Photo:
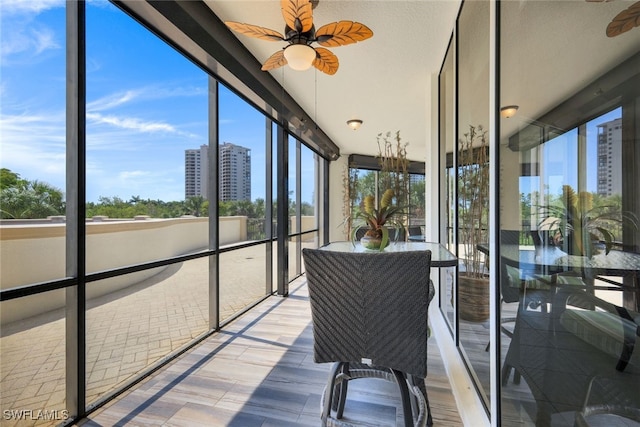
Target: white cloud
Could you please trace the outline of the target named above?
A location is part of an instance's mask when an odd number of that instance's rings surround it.
[[[64,148],[65,134],[65,125],[66,121],[64,112],[54,112],[47,115],[30,115],[26,114],[18,115],[8,115],[4,114],[0,116],[0,127],[2,130],[2,138],[3,146],[6,144],[19,144],[35,140],[42,144],[49,142],[61,143]]]
[[[36,55],[50,49],[56,49],[60,48],[60,46],[55,39],[55,35],[53,31],[47,28],[43,28],[39,30],[35,29],[34,28],[31,32]]]
[[[2,42],[0,46],[0,53],[5,66],[8,64],[7,56],[23,55],[22,60],[26,57],[35,57],[47,51],[54,49],[61,49],[63,43],[57,40],[65,34],[57,35],[54,30],[40,22],[34,20],[35,16],[47,10],[55,8],[65,8],[65,0],[2,0],[0,18],[3,29],[2,34]]]
[[[87,111],[93,112],[98,111],[102,111],[117,107],[127,103],[139,97],[141,90],[129,90],[122,93],[117,93],[103,97],[91,102],[87,103]]]
[[[10,116],[4,115],[0,117],[0,126],[2,130],[1,161],[2,166],[20,174],[23,178],[32,180],[36,179],[46,182],[59,188],[64,188],[65,182],[66,153],[65,142],[65,122],[64,115],[39,116],[33,115]]]
[[[176,87],[169,89],[162,87],[158,87],[148,86],[111,94],[87,103],[87,111],[93,112],[98,111],[102,111],[114,108],[135,102],[154,101],[176,97],[207,96],[207,90],[197,86],[191,87]]]
[[[2,15],[23,14],[37,14],[45,10],[46,10],[58,7],[64,7],[66,1],[62,0],[2,0]]]
[[[133,179],[134,180],[142,178],[151,176],[151,173],[148,171],[135,170],[137,171],[124,171],[119,174],[119,179],[124,181],[126,182]]]
[[[36,57],[47,51],[52,50],[61,49],[61,45],[56,39],[55,33],[52,29],[42,26],[38,28],[33,28],[12,29],[9,31],[4,31],[0,51],[3,61],[8,57],[18,55],[23,55],[23,57]]]
[[[108,124],[116,127],[144,132],[169,132],[173,133],[177,132],[174,126],[167,123],[146,121],[135,118],[121,118],[114,116],[104,116],[98,113],[87,113],[87,119],[99,124]]]

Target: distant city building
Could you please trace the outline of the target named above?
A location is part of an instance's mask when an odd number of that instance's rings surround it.
[[[619,118],[614,120],[598,125],[598,135],[597,154],[598,158],[597,177],[597,193],[602,196],[610,196],[616,194],[621,194],[622,190],[622,119]]]
[[[203,145],[198,149],[191,149],[185,150],[185,199],[191,197],[198,196],[202,196],[206,198],[207,190],[208,153],[208,145]]]
[[[220,192],[219,193],[219,200],[223,201],[242,200],[251,200],[251,164],[250,149],[226,142],[219,146],[219,164],[218,171]],[[203,145],[198,149],[191,149],[185,150],[185,198],[196,196],[207,197],[208,161],[208,145]]]
[[[251,201],[251,164],[250,149],[226,142],[219,146],[219,184],[220,188],[219,201],[245,200]]]

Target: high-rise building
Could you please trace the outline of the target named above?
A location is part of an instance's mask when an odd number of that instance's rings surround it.
[[[241,200],[251,200],[251,164],[250,149],[226,142],[219,146],[219,158],[218,162],[219,184],[220,190],[218,199],[222,201]],[[208,161],[208,145],[203,145],[198,149],[191,149],[185,150],[185,198],[196,196],[207,197]]]
[[[597,193],[602,196],[610,196],[616,194],[621,194],[622,188],[622,119],[619,118],[614,120],[598,125],[598,138],[597,153],[598,157],[597,180]]]
[[[220,188],[219,201],[244,200],[251,200],[251,164],[250,149],[226,142],[219,146],[219,184]]]
[[[191,149],[185,150],[185,199],[194,196],[201,196],[206,197],[207,193],[208,150],[208,145],[201,145],[200,149]]]

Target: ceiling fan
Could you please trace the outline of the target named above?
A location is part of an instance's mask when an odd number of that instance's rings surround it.
[[[284,31],[284,35],[274,30],[254,25],[230,21],[224,22],[230,29],[251,37],[269,41],[285,41],[289,43],[285,48],[274,53],[263,64],[261,70],[266,71],[287,65],[296,70],[305,70],[312,66],[329,75],[335,74],[339,66],[338,58],[329,50],[323,47],[312,47],[311,43],[317,43],[321,46],[330,47],[342,46],[365,40],[373,36],[373,32],[364,24],[352,21],[344,20],[324,25],[316,30],[313,21],[313,10],[312,3],[308,0],[281,0],[281,7],[286,26]]]
[[[635,27],[640,26],[640,2],[636,2],[613,18],[606,28],[606,35],[609,37],[615,37],[628,31]],[[610,0],[586,0],[589,2],[601,2],[608,1]]]

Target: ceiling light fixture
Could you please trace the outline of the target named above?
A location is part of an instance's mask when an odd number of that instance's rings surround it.
[[[347,125],[353,129],[354,131],[359,129],[360,127],[363,123],[363,121],[358,119],[352,119],[347,121]]]
[[[305,44],[291,44],[284,51],[284,56],[290,68],[299,71],[303,71],[309,69],[312,65],[316,57],[316,51],[311,47]]]
[[[506,118],[510,118],[514,116],[520,107],[516,105],[510,105],[508,106],[503,107],[500,109],[500,113],[501,117]]]
[[[262,65],[261,70],[268,71],[289,64],[294,70],[305,70],[311,66],[328,75],[334,75],[339,67],[339,59],[328,48],[352,44],[366,40],[373,36],[373,32],[365,25],[358,22],[343,20],[323,25],[316,30],[313,19],[313,8],[317,1],[301,0],[280,0],[280,8],[286,25],[284,35],[277,31],[256,25],[230,21],[225,22],[230,29],[246,36],[268,41],[283,41],[289,43],[285,50],[280,49],[270,56]],[[312,47],[312,43],[316,43],[323,47]]]

